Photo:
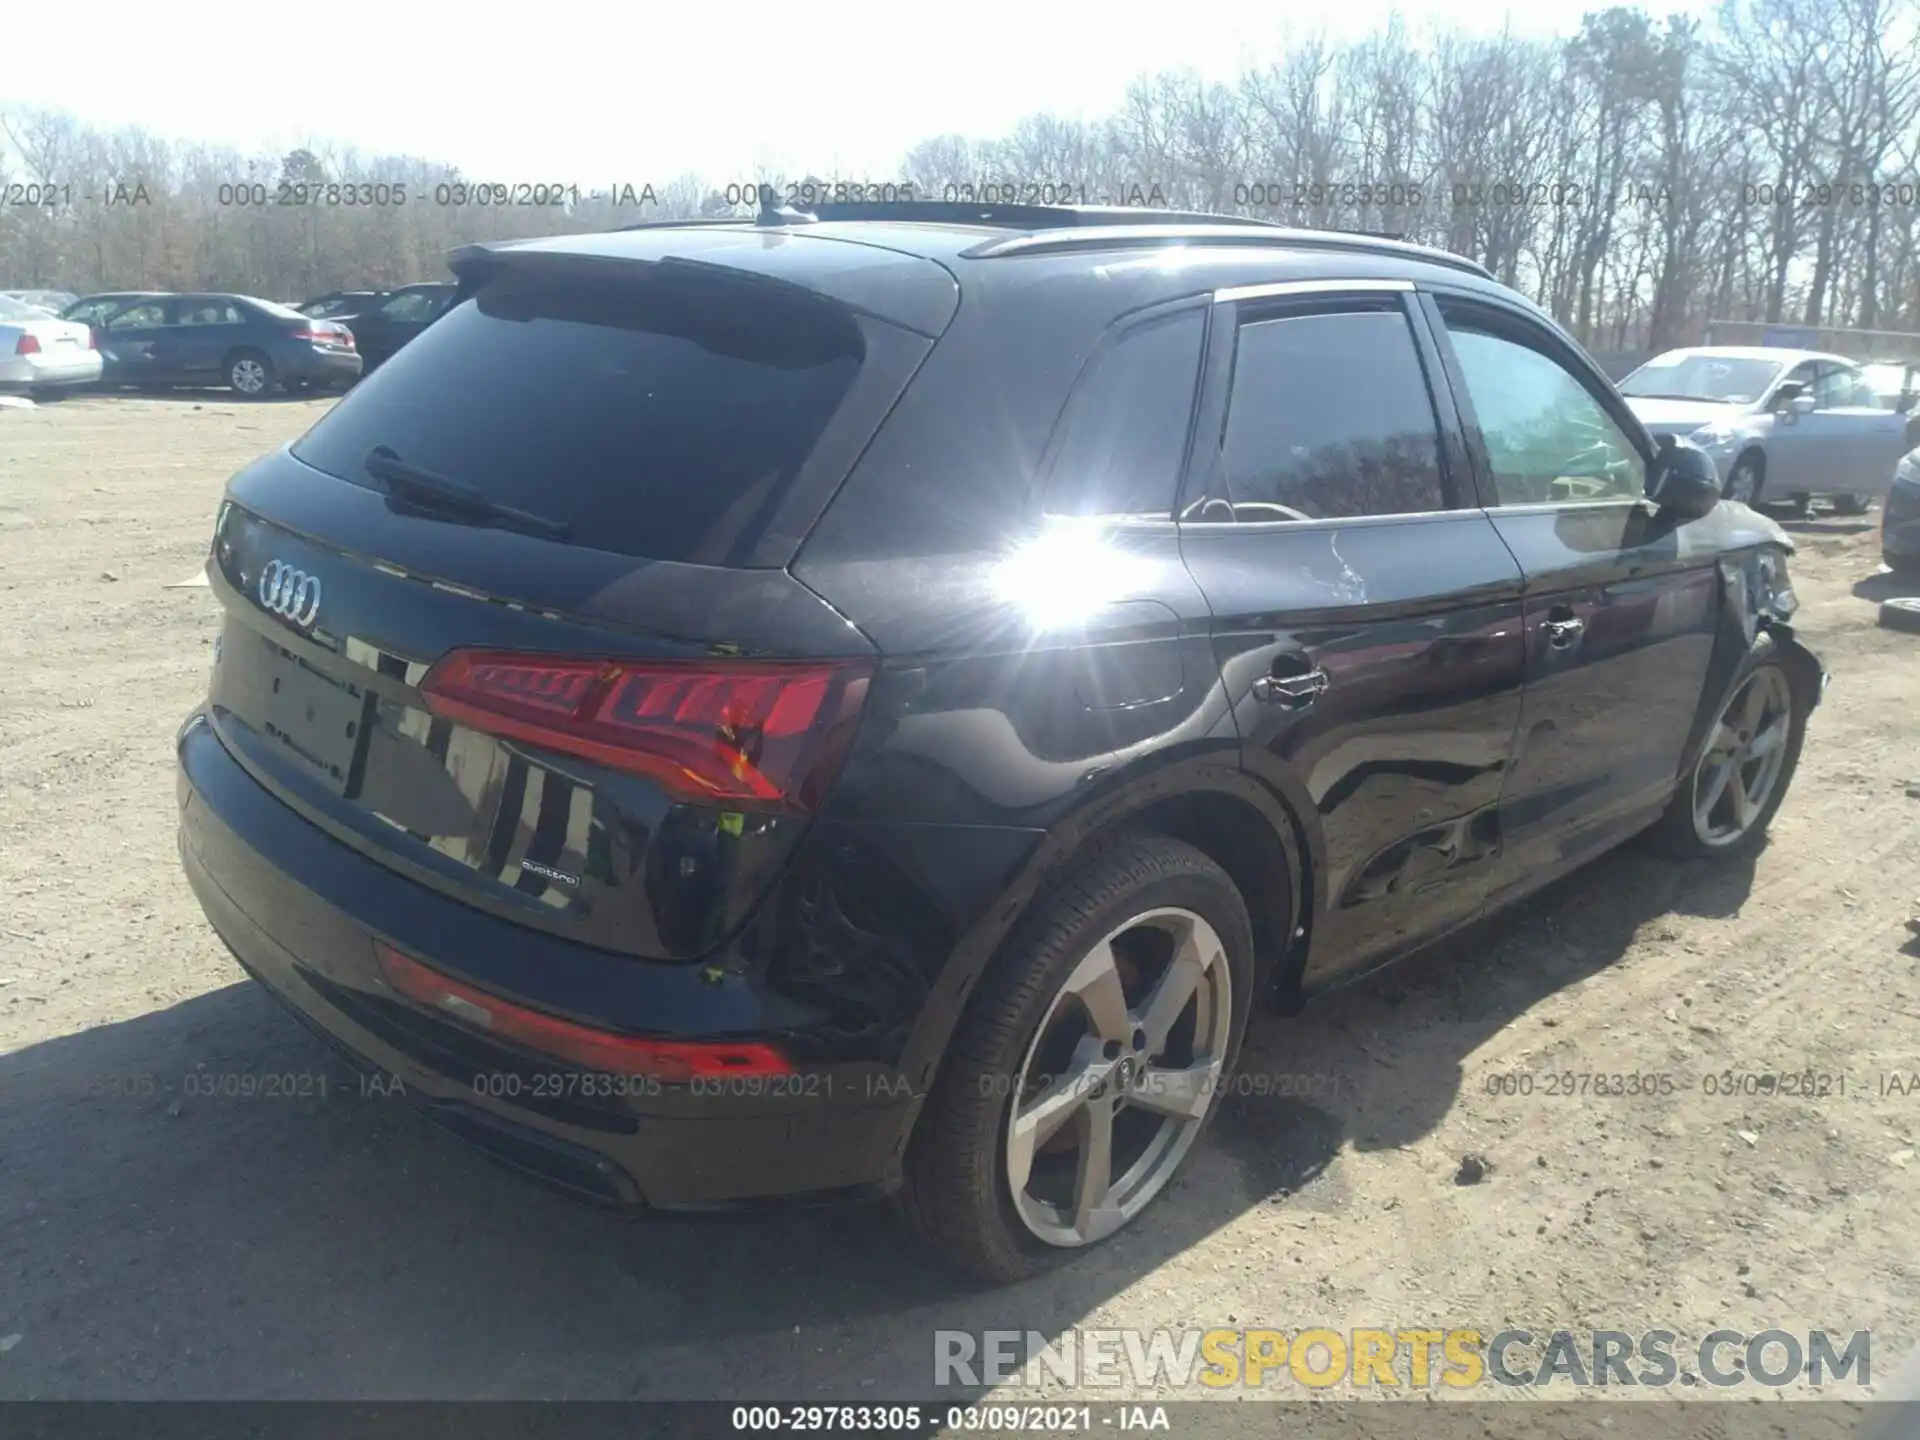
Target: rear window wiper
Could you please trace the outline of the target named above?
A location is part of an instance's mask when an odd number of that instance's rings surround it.
[[[445,518],[465,517],[474,521],[493,521],[541,538],[566,540],[573,534],[571,525],[495,501],[473,488],[404,461],[392,448],[380,444],[369,451],[363,462],[368,473],[385,485],[390,495],[417,507],[445,513]]]

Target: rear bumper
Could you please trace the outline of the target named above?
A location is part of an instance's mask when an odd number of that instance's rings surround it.
[[[322,351],[309,346],[303,346],[291,351],[284,357],[276,358],[276,367],[282,379],[334,382],[348,381],[360,377],[363,367],[362,357],[356,353]]]
[[[0,357],[0,385],[23,387],[46,387],[90,384],[101,379],[103,361],[99,352],[68,347],[59,347],[34,355]]]
[[[370,1096],[401,1095],[496,1158],[586,1198],[621,1208],[695,1209],[850,1197],[883,1189],[894,1179],[918,1103],[895,1078],[866,1066],[824,1066],[772,1081],[713,1082],[706,1090],[631,1080],[609,1088],[559,1062],[510,1048],[402,1000],[381,980],[371,948],[376,935],[426,958],[459,954],[461,933],[505,924],[388,871],[320,831],[259,786],[196,716],[179,735],[180,850],[186,874],[211,923],[242,964],[301,1019],[374,1079],[361,1087]],[[528,948],[547,950],[561,992],[571,963],[618,968],[639,1002],[662,1021],[651,1033],[691,1037],[724,1032],[741,1011],[741,997],[703,979],[698,966],[656,965],[538,940],[525,931]],[[544,997],[521,985],[514,997],[538,1006]]]

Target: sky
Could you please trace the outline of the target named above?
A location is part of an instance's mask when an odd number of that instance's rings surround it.
[[[658,185],[691,170],[714,184],[769,173],[878,181],[899,178],[900,157],[918,140],[944,133],[993,138],[1037,110],[1093,120],[1113,111],[1136,75],[1185,67],[1224,81],[1283,52],[1289,32],[1355,36],[1382,26],[1396,8],[1415,32],[1432,22],[1472,30],[1569,35],[1598,0],[1530,0],[1509,10],[1496,0],[1114,0],[1098,7],[1023,0],[817,0],[773,5],[756,0],[583,4],[565,0],[450,6],[334,0],[317,6],[279,3],[223,11],[120,0],[89,0],[81,32],[63,5],[15,4],[0,37],[0,115],[17,106],[60,108],[106,128],[134,124],[164,138],[273,154],[310,143],[456,163],[469,180]],[[1708,0],[1666,0],[1656,10],[1703,11]]]

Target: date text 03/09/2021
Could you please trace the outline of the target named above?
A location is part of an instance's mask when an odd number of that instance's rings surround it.
[[[744,1404],[731,1407],[730,1430],[740,1434],[827,1434],[898,1433],[1075,1435],[1102,1432],[1169,1432],[1172,1427],[1165,1405],[1124,1403],[1096,1406],[1080,1404],[1000,1404],[988,1402],[947,1405],[814,1405]]]

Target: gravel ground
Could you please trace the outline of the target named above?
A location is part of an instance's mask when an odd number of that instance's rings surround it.
[[[1835,676],[1769,847],[1749,866],[1674,868],[1629,847],[1456,943],[1287,1019],[1256,1019],[1247,1071],[1332,1077],[1314,1098],[1238,1097],[1171,1193],[1118,1242],[1042,1280],[994,1295],[955,1286],[884,1209],[739,1220],[619,1220],[577,1207],[491,1166],[393,1101],[370,1098],[238,971],[203,921],[176,863],[171,737],[204,685],[216,610],[206,590],[166,588],[199,568],[222,482],[242,461],[306,428],[326,403],[205,398],[88,397],[0,414],[0,1159],[0,1398],[770,1397],[867,1400],[927,1392],[934,1329],[1227,1325],[1729,1330],[1870,1329],[1883,1376],[1920,1337],[1920,1141],[1920,951],[1905,925],[1920,895],[1919,638],[1876,628],[1873,602],[1888,593],[1869,519],[1796,522],[1804,628]],[[1671,1074],[1674,1094],[1611,1098],[1497,1093],[1507,1077],[1550,1072]],[[291,1072],[331,1076],[324,1099],[216,1099],[187,1094],[189,1075]],[[1823,1098],[1709,1095],[1703,1077],[1809,1072],[1846,1081]],[[1478,1184],[1456,1184],[1466,1154],[1490,1166]]]

